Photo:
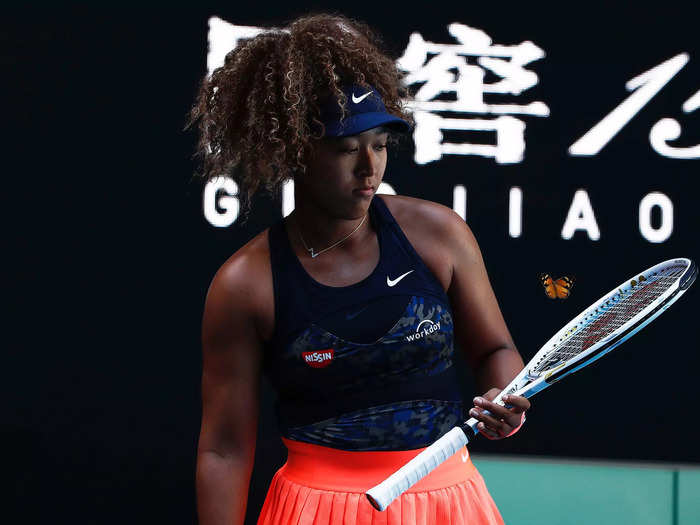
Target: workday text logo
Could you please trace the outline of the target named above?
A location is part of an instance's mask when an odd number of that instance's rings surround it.
[[[406,341],[411,342],[421,339],[435,332],[440,330],[440,322],[433,322],[432,320],[426,319],[419,323],[415,333],[410,335],[406,336]]]

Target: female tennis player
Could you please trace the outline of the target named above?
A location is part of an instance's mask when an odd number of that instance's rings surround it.
[[[243,524],[255,446],[261,374],[266,374],[277,391],[279,424],[289,459],[273,478],[258,524],[502,524],[501,516],[464,448],[380,513],[372,508],[363,494],[470,414],[480,419],[480,432],[495,440],[512,434],[521,425],[530,402],[520,396],[507,398],[508,409],[489,402],[523,367],[489,282],[478,246],[466,223],[449,208],[416,198],[375,195],[387,168],[387,148],[396,136],[411,130],[411,120],[400,105],[404,92],[393,60],[381,52],[377,38],[366,25],[339,16],[319,15],[297,19],[285,29],[266,31],[229,52],[224,65],[204,80],[192,116],[199,123],[204,172],[209,178],[229,173],[237,182],[245,205],[259,187],[275,191],[290,177],[295,183],[295,210],[234,253],[217,272],[208,291],[203,319],[203,413],[197,463],[198,511],[201,525]],[[454,340],[465,353],[482,393],[467,412],[458,391],[458,374],[467,373],[453,366]]]

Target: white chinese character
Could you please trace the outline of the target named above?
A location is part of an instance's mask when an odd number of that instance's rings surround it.
[[[252,38],[266,30],[260,27],[244,26],[239,26],[230,23],[217,17],[210,17],[208,21],[209,25],[208,39],[209,49],[207,57],[207,67],[209,75],[217,68],[223,65],[226,54],[236,47],[240,40]]]
[[[455,22],[447,27],[451,35],[457,40],[458,44],[439,44],[425,41],[419,33],[412,34],[404,54],[397,62],[398,67],[406,73],[405,82],[407,86],[422,84],[407,105],[413,111],[416,124],[414,139],[416,147],[415,160],[419,165],[438,160],[445,154],[476,155],[494,158],[499,164],[522,162],[525,148],[524,133],[525,125],[523,121],[507,114],[529,115],[547,117],[550,109],[542,102],[533,102],[525,105],[509,104],[489,104],[484,99],[484,94],[517,95],[538,84],[538,76],[523,67],[545,56],[543,50],[528,41],[512,46],[493,45],[491,38],[485,32]],[[443,142],[443,130],[496,132],[496,145]],[[500,115],[495,118],[457,118],[438,115],[445,112],[487,115]],[[488,71],[501,79],[487,84],[484,79]],[[476,64],[469,63],[466,57],[476,57]]]

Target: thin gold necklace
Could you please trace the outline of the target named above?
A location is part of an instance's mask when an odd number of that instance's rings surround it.
[[[344,237],[338,241],[327,247],[317,252],[315,252],[313,247],[308,247],[304,239],[300,228],[297,220],[297,229],[302,243],[305,249],[308,251],[312,258],[315,258],[321,254],[337,246],[346,240],[359,230],[359,229],[363,224],[368,214],[365,214],[362,219],[358,225],[354,230]]]

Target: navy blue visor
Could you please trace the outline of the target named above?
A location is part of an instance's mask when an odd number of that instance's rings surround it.
[[[383,126],[401,132],[408,132],[411,128],[408,122],[387,112],[386,108],[379,94],[374,88],[356,85],[349,85],[342,88],[347,98],[347,116],[342,120],[342,112],[337,100],[332,97],[321,105],[321,121],[325,124],[325,137],[344,137],[358,134],[376,127]]]

